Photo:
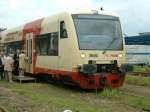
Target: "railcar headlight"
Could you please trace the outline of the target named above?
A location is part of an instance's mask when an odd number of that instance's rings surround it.
[[[86,54],[82,53],[81,52],[81,57],[84,58],[86,57]]]
[[[121,58],[122,56],[123,58],[123,54],[119,53],[121,54],[117,55]]]

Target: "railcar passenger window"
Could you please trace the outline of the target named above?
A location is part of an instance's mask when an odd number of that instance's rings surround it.
[[[49,43],[51,36],[51,34],[46,34],[42,35],[38,35],[37,37],[36,46],[36,51],[38,55],[47,55],[48,53],[48,49]]]
[[[65,23],[66,22],[62,21],[60,23],[60,38],[68,38],[68,36]]]
[[[48,51],[48,55],[54,56],[58,56],[58,33],[56,32],[52,33],[51,32],[51,37],[49,46]]]
[[[12,42],[5,44],[6,48],[5,50],[7,51],[4,51],[8,53],[12,53],[12,54],[16,52],[17,49],[22,49],[22,41],[18,41],[16,42]]]
[[[47,55],[52,56],[57,56],[58,54],[58,32],[53,32],[55,33],[51,33],[37,36],[36,43],[36,49],[37,55],[45,55],[43,56]]]

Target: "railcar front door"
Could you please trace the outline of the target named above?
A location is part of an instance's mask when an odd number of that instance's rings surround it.
[[[66,71],[70,69],[70,61],[71,63],[69,52],[69,46],[68,48],[69,44],[69,39],[67,30],[65,22],[63,20],[61,21],[60,19],[60,33],[59,48],[59,70],[61,70]]]
[[[26,72],[29,73],[33,73],[33,52],[32,54],[33,46],[33,33],[27,33],[26,36],[26,55],[28,58],[26,65]]]

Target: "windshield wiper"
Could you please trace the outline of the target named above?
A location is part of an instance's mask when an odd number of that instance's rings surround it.
[[[103,54],[105,54],[109,47],[114,43],[117,38],[113,38],[113,39],[109,44],[104,50],[102,53]]]

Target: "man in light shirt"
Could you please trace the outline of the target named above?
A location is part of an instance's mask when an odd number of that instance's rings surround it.
[[[22,77],[24,76],[25,69],[26,65],[26,62],[28,58],[26,56],[24,52],[24,50],[22,50],[20,55],[19,56],[19,76]]]
[[[4,66],[5,76],[6,80],[9,80],[7,81],[12,82],[12,76],[13,66],[14,60],[13,59],[13,55],[9,54],[8,56],[7,53],[5,58],[4,56]]]

